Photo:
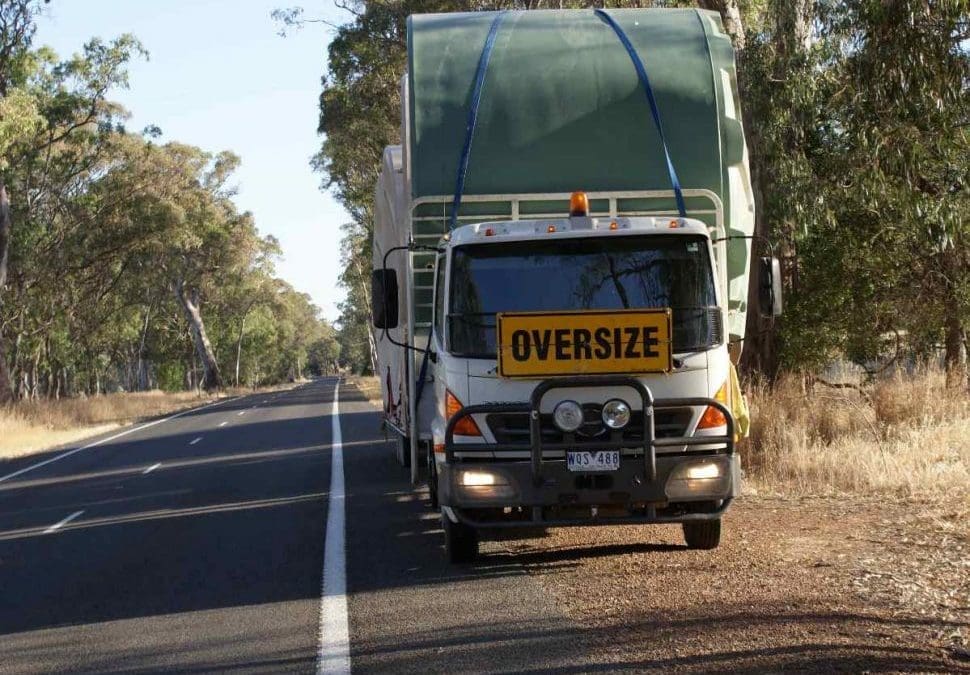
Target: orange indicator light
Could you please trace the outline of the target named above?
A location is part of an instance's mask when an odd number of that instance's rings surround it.
[[[468,416],[462,418],[455,424],[454,431],[455,435],[477,436],[481,436],[481,432],[472,417]],[[451,391],[446,389],[446,414],[449,420],[461,411],[463,407],[461,403]]]
[[[727,424],[724,414],[718,409],[709,405],[705,410],[698,424],[697,429],[708,429],[723,426]],[[728,401],[728,392],[727,381],[716,393],[714,398],[719,402],[727,405]]]

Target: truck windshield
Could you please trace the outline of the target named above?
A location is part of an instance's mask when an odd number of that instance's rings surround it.
[[[453,251],[448,325],[449,351],[457,355],[479,358],[496,357],[495,316],[497,312],[672,308],[673,320],[673,348],[675,352],[704,350],[721,342],[721,315],[716,306],[712,267],[704,237],[650,235],[595,238],[555,239],[504,244],[478,244],[458,247]]]

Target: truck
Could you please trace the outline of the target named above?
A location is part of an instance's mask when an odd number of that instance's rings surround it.
[[[395,454],[417,485],[424,465],[432,507],[440,510],[447,558],[456,563],[474,560],[481,540],[564,526],[648,523],[680,523],[688,548],[711,549],[719,544],[721,518],[740,491],[741,471],[737,449],[743,405],[734,366],[743,346],[752,266],[757,267],[757,310],[770,317],[781,313],[781,281],[777,259],[753,256],[754,205],[732,47],[717,13],[690,9],[598,9],[483,12],[413,15],[407,21],[407,70],[401,81],[401,143],[385,149],[375,192],[372,307],[386,427],[396,437]]]

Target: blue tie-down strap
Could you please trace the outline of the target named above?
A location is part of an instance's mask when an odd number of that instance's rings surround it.
[[[495,41],[499,26],[508,10],[503,10],[496,15],[492,22],[478,62],[466,126],[466,133],[459,162],[450,220],[449,229],[453,230],[457,224],[458,217],[476,124],[482,91],[490,57]]]
[[[664,153],[669,176],[674,193],[680,217],[686,217],[686,210],[680,183],[669,152],[663,128],[660,114],[649,79],[647,72],[639,55],[626,34],[609,13],[601,9],[595,9],[595,14],[605,21],[614,31],[626,50],[632,61],[646,96]]]

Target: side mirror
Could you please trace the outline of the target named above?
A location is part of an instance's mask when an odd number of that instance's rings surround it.
[[[759,291],[758,296],[760,313],[764,316],[776,317],[781,315],[783,311],[782,294],[782,281],[780,264],[777,258],[773,257],[760,258],[759,281]]]
[[[371,306],[373,323],[376,328],[383,329],[397,328],[399,320],[398,311],[399,306],[398,295],[398,286],[395,270],[388,268],[374,269],[372,273]]]

